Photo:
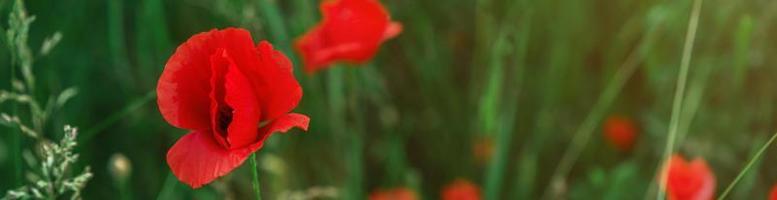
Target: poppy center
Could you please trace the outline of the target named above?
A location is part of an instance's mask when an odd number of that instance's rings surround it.
[[[219,106],[216,117],[216,126],[218,130],[217,132],[222,136],[225,137],[227,136],[227,130],[233,118],[233,113],[234,109],[226,105],[222,105],[224,106]]]

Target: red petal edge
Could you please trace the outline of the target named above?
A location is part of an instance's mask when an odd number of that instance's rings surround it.
[[[261,148],[265,139],[275,132],[286,132],[295,126],[307,131],[309,123],[309,117],[301,114],[294,113],[290,113],[281,116],[260,129],[260,133],[264,134],[263,138],[255,143],[245,148],[230,150],[224,148],[217,144],[211,133],[200,131],[193,131],[179,139],[168,152],[167,157],[167,161],[174,175],[180,180],[191,187],[195,189],[209,183],[218,178],[227,174],[243,163],[249,155]]]
[[[215,29],[208,32],[200,33],[193,36],[177,48],[175,52],[169,59],[166,64],[163,72],[159,79],[157,87],[157,101],[158,107],[164,119],[172,125],[179,128],[190,129],[207,129],[209,126],[209,98],[208,100],[210,70],[208,58],[215,48],[218,33]]]
[[[276,132],[284,133],[294,127],[297,127],[307,132],[310,118],[305,115],[296,113],[289,113],[279,117],[263,127],[258,132],[263,136],[260,140],[253,144],[248,147],[253,152],[262,147],[264,141],[271,135]]]
[[[217,144],[211,133],[200,131],[193,131],[178,140],[170,149],[167,154],[167,161],[173,173],[179,180],[195,189],[200,187],[212,181],[217,178],[225,175],[244,162],[246,158],[250,155],[250,151],[231,151],[224,148]]]
[[[273,121],[269,124],[262,128],[262,133],[286,132],[292,128],[297,127],[307,132],[310,119],[308,116],[302,114],[294,113],[289,113],[278,118]]]

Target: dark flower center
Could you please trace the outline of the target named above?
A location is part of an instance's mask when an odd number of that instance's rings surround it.
[[[223,106],[219,106],[219,108],[216,117],[216,121],[219,134],[226,138],[227,135],[227,129],[231,122],[232,122],[233,114],[233,109],[230,107],[225,105]]]

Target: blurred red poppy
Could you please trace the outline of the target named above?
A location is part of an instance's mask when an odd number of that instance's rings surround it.
[[[486,136],[482,136],[475,140],[475,142],[472,148],[472,152],[475,159],[479,164],[487,164],[491,159],[495,151],[494,140],[492,137]]]
[[[777,184],[772,187],[769,197],[769,200],[777,200]]]
[[[301,55],[307,72],[311,73],[324,68],[336,61],[343,61],[355,63],[362,63],[371,59],[375,54],[380,44],[389,39],[395,37],[403,30],[400,23],[391,21],[389,14],[383,6],[376,0],[326,0],[321,3],[320,8],[323,17],[322,21],[297,40],[295,44],[296,49]]]
[[[635,141],[637,134],[637,129],[633,121],[629,118],[615,115],[611,116],[606,120],[603,128],[605,137],[609,143],[619,150],[626,152],[631,150]]]
[[[668,200],[708,200],[712,199],[715,191],[716,183],[715,177],[705,161],[700,158],[696,158],[690,162],[688,162],[680,155],[676,154],[671,157],[667,167],[664,168],[662,173],[667,173],[666,191]]]
[[[402,188],[397,188],[385,190],[379,190],[375,191],[369,196],[369,200],[416,200],[418,199],[416,193],[412,190],[407,188],[401,187]]]
[[[480,189],[474,184],[466,180],[460,179],[448,185],[443,189],[441,196],[441,200],[477,200],[481,199],[480,193]]]
[[[288,113],[296,107],[302,95],[302,89],[292,74],[292,65],[285,55],[275,49],[265,40],[255,46],[249,32],[243,29],[229,28],[222,30],[213,30],[195,35],[179,46],[174,54],[170,57],[158,82],[157,90],[159,110],[167,122],[176,127],[191,130],[172,146],[167,155],[167,162],[176,177],[193,188],[198,188],[229,172],[244,162],[249,155],[261,148],[265,139],[273,132],[284,132],[295,126],[307,130],[309,118],[303,114]]]

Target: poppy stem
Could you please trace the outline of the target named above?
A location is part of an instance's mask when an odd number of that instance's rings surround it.
[[[256,156],[256,152],[249,157],[249,161],[252,169],[251,168],[253,178],[252,182],[254,193],[255,191],[256,198],[257,200],[261,200],[262,199],[261,194],[261,187],[259,179],[259,174],[258,172],[259,168],[257,167]]]

